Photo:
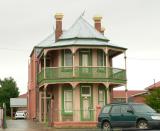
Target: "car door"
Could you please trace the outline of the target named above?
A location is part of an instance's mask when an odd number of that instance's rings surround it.
[[[123,104],[125,105],[121,105],[121,118],[120,116],[121,122],[121,126],[124,127],[131,127],[135,126],[136,117],[131,107],[129,106],[131,105]]]
[[[120,105],[113,105],[110,112],[110,120],[112,127],[121,127],[121,116],[120,109]]]

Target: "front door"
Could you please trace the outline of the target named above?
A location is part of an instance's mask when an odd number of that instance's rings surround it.
[[[81,119],[85,121],[89,121],[92,120],[92,116],[93,112],[91,111],[93,111],[92,106],[92,101],[91,90],[91,86],[82,86],[81,89]]]

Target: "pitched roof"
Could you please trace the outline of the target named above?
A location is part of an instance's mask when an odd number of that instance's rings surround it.
[[[27,98],[27,93],[23,94],[22,94],[17,97],[19,98]]]
[[[81,16],[80,16],[68,30],[64,31],[56,43],[55,40],[55,32],[52,33],[46,38],[37,45],[35,47],[45,48],[50,47],[68,46],[73,45],[79,45],[100,46],[109,46],[117,48],[125,49],[125,50],[127,49],[113,44],[109,42],[109,40],[102,34],[98,31],[92,26]]]
[[[52,46],[55,41],[55,33],[54,32],[52,33],[39,43],[35,46],[37,47],[48,47]]]
[[[148,90],[153,90],[159,88],[160,88],[160,81],[158,82],[157,82],[151,85],[146,88]]]
[[[121,90],[114,90],[113,93],[113,98],[125,98],[126,96],[125,91]],[[130,97],[136,94],[146,92],[143,90],[128,90],[127,93],[128,97]]]
[[[81,16],[80,16],[69,29],[60,36],[59,40],[69,39],[78,38],[94,38],[102,40],[109,41],[105,36],[98,31],[92,26]]]

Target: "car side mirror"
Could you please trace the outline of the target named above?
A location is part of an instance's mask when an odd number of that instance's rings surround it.
[[[129,109],[127,111],[128,113],[132,113],[133,115],[133,110]]]

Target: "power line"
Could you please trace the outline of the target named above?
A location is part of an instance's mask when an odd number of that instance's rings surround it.
[[[5,48],[0,48],[0,50],[4,50],[11,51],[25,51],[29,49],[17,49]]]
[[[148,61],[160,61],[160,58],[144,58],[132,57],[127,57],[129,61],[130,60],[135,60]]]

